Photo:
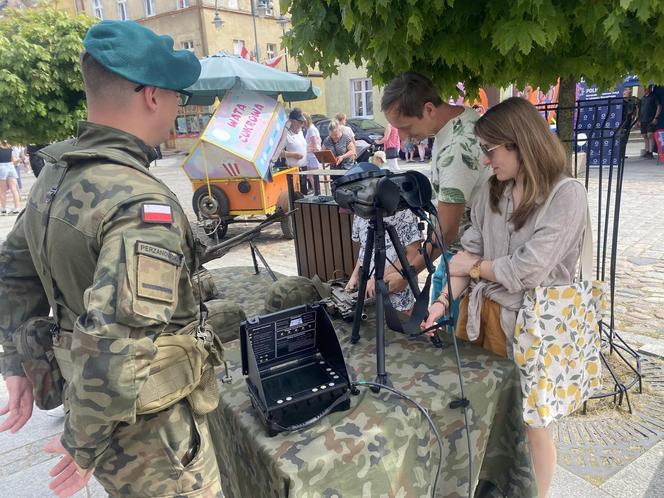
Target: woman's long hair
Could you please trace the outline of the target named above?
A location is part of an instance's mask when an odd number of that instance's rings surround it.
[[[510,150],[516,150],[524,183],[523,197],[518,207],[513,213],[511,218],[516,230],[520,229],[531,215],[546,199],[557,181],[563,176],[571,176],[565,149],[559,139],[549,128],[547,123],[531,103],[521,97],[512,97],[489,109],[475,124],[475,134],[489,145],[504,145]],[[490,207],[495,212],[499,212],[499,202],[507,182],[501,182],[494,175],[490,180]]]

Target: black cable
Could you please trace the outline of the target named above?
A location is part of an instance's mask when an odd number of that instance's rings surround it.
[[[443,454],[443,446],[441,437],[432,419],[427,410],[416,401],[404,393],[390,386],[379,383],[368,381],[358,381],[354,384],[356,385],[381,388],[391,392],[410,402],[415,405],[426,418],[437,440],[439,451],[439,460],[434,480],[431,496],[435,498],[436,489],[440,473],[442,468]]]
[[[465,395],[464,385],[461,370],[461,363],[456,335],[454,331],[450,330],[454,347],[461,394],[461,399],[454,402],[450,403],[450,408],[456,408],[461,407],[463,410],[464,420],[467,436],[468,462],[468,498],[472,498],[472,448],[470,434],[470,427],[468,421],[468,415],[467,411],[469,402]],[[441,249],[441,256],[443,260],[447,282],[448,294],[448,308],[447,313],[449,317],[448,323],[454,323],[454,298],[452,292],[450,271],[444,242],[438,233],[430,218],[426,219],[432,227],[434,234]],[[438,216],[434,217],[438,222]]]

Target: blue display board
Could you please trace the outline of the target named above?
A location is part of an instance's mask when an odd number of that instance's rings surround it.
[[[589,86],[583,81],[577,85],[577,100],[579,104],[579,112],[576,129],[577,150],[587,153],[587,164],[591,167],[600,167],[618,164],[620,152],[620,140],[615,134],[623,120],[623,88],[638,85],[638,80],[631,76],[616,85],[614,90],[606,92],[600,92],[597,86]]]

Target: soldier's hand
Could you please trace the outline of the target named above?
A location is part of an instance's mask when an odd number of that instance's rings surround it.
[[[32,414],[34,398],[33,397],[33,386],[31,382],[28,378],[21,376],[7,376],[6,382],[9,399],[7,405],[0,409],[0,416],[5,415],[9,413],[9,417],[0,425],[0,432],[9,430],[14,434],[21,429],[30,418]]]
[[[93,473],[94,468],[86,469],[81,469],[66,450],[63,446],[58,435],[44,446],[44,451],[48,453],[63,454],[63,458],[50,470],[49,475],[54,478],[48,486],[58,498],[66,498],[71,496],[80,490],[86,485]]]

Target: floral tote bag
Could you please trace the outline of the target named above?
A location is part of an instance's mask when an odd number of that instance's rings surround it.
[[[580,259],[580,276],[574,284],[561,286],[537,287],[526,292],[523,304],[518,314],[513,343],[514,359],[519,369],[523,399],[523,414],[525,423],[533,427],[542,427],[575,411],[601,387],[600,335],[599,325],[602,310],[606,308],[606,283],[592,281],[592,236],[591,219],[588,213]],[[554,188],[540,212],[545,212],[554,194],[565,182],[578,180],[570,178],[561,181]]]

